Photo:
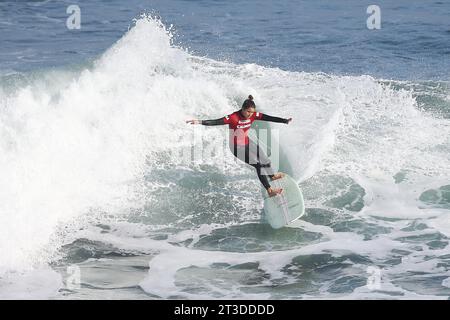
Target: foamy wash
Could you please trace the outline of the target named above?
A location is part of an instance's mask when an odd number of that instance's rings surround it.
[[[386,81],[366,76],[345,76],[288,71],[251,64],[233,64],[196,56],[172,43],[172,33],[158,20],[142,16],[125,35],[90,66],[68,70],[32,72],[0,78],[0,298],[50,298],[54,299],[99,298],[151,299],[168,298],[207,299],[216,298],[241,299],[394,298],[447,299],[450,293],[450,160],[449,85],[445,82]],[[279,135],[283,163],[304,191],[307,215],[290,228],[275,230],[260,222],[262,203],[259,183],[252,169],[237,163],[231,153],[215,154],[205,159],[188,163],[176,155],[184,149],[193,147],[193,127],[185,124],[185,119],[219,117],[236,110],[249,93],[254,96],[259,110],[294,119]],[[203,137],[204,146],[227,143],[227,130],[201,128],[209,131]],[[79,270],[78,284],[71,270]]]

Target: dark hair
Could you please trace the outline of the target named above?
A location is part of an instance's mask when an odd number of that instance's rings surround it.
[[[249,94],[248,99],[245,100],[242,106],[242,109],[246,109],[245,110],[250,108],[254,108],[256,107],[254,102],[253,101],[253,97],[254,96],[250,95]]]

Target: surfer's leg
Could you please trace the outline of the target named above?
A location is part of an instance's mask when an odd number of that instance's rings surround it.
[[[280,192],[283,189],[278,189],[272,190],[267,176],[272,177],[274,176],[271,168],[270,167],[270,161],[264,153],[262,153],[265,160],[263,165],[261,164],[258,156],[258,150],[257,145],[253,143],[249,145],[244,146],[238,145],[230,145],[230,149],[235,157],[248,164],[252,166],[256,169],[258,178],[264,187],[270,193],[268,194],[272,196]],[[269,168],[269,174],[266,172],[262,172],[261,168]]]
[[[255,164],[258,166],[260,174],[263,175],[268,176],[273,179],[275,173],[272,168],[271,166],[271,162],[270,160],[263,150],[259,146],[259,145],[250,140],[249,147],[249,155],[250,161],[252,161],[253,162],[249,164]]]
[[[272,181],[275,180],[279,179],[284,177],[286,175],[284,173],[280,172],[275,173],[271,165],[271,162],[269,158],[265,153],[263,149],[258,145],[256,149],[257,151],[257,157],[258,161],[260,164],[262,174],[270,177]]]
[[[263,172],[262,171],[263,168],[259,162],[255,164],[249,163],[249,164],[255,168],[257,172],[257,175],[261,183],[267,191],[270,197],[274,196],[282,192],[283,188],[272,188],[269,182],[268,177],[268,176],[272,178],[275,176],[273,175],[268,175]],[[269,169],[271,169],[270,166]]]
[[[271,187],[266,175],[261,174],[261,169],[259,165],[255,164],[249,164],[252,166],[256,169],[257,174],[258,178],[263,186],[267,189],[271,188]]]
[[[229,145],[230,149],[234,156],[240,160],[248,164],[249,162],[249,148],[243,145]]]
[[[275,175],[271,167],[271,164],[269,159],[263,151],[259,147],[259,146],[252,141],[250,141],[249,146],[249,164],[255,168],[257,172],[258,177],[261,182],[266,189],[270,189],[271,187],[269,181],[267,177],[269,176],[271,178]]]

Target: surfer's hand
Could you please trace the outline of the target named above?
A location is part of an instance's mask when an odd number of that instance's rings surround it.
[[[200,120],[194,119],[192,120],[187,120],[186,123],[191,124],[200,124],[201,122]]]
[[[288,118],[287,120],[287,124],[289,124],[292,120],[292,118]]]

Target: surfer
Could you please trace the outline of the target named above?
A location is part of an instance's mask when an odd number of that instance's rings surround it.
[[[280,179],[285,175],[281,172],[275,173],[271,167],[270,161],[265,153],[247,136],[252,123],[256,120],[275,122],[289,124],[292,118],[286,119],[267,115],[260,112],[256,112],[256,107],[251,94],[245,101],[241,109],[231,114],[221,118],[213,120],[187,120],[186,123],[193,124],[199,124],[208,126],[223,125],[228,124],[230,129],[230,141],[229,146],[234,156],[255,168],[260,181],[267,191],[270,197],[274,196],[282,192],[282,188],[272,188],[268,180],[267,175],[272,180]]]

